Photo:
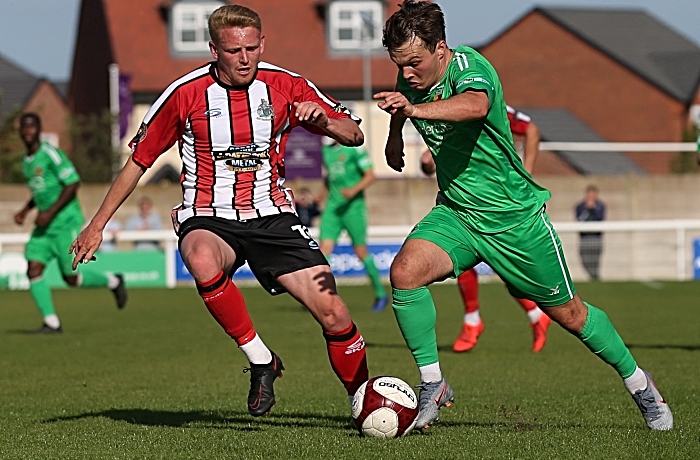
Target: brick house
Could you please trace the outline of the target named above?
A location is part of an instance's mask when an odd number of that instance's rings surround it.
[[[642,10],[624,9],[535,8],[516,21],[480,50],[494,65],[499,72],[507,101],[514,106],[541,116],[543,122],[556,121],[557,117],[546,110],[565,111],[601,141],[660,142],[680,142],[700,112],[700,47],[690,41]],[[640,167],[648,173],[668,173],[674,153],[628,153],[630,171]],[[601,156],[588,156],[590,165],[580,164],[580,170],[600,164]],[[562,131],[551,133],[549,140],[597,140],[593,139],[562,139]]]
[[[508,103],[532,115],[542,131],[544,141],[681,141],[692,115],[700,111],[700,48],[641,10],[535,8],[479,49],[499,70]],[[78,113],[96,112],[109,106],[109,64],[117,63],[122,73],[130,77],[134,107],[124,142],[132,136],[146,111],[161,91],[175,79],[210,59],[206,46],[205,15],[225,2],[209,0],[82,0],[69,98],[71,110]],[[382,156],[389,119],[386,114],[363,101],[363,58],[330,49],[332,12],[335,0],[292,0],[276,2],[261,0],[240,0],[261,15],[266,43],[264,60],[304,75],[325,91],[352,107],[361,116],[379,177],[393,177]],[[678,154],[542,152],[535,175],[624,174],[669,173],[671,160]],[[372,91],[390,88],[395,84],[396,68],[381,48],[370,58]],[[425,146],[407,123],[406,144],[408,174],[418,175],[418,157]],[[381,24],[396,8],[396,2],[380,0],[380,10],[375,13],[375,39],[381,35]],[[170,164],[171,174],[180,169],[177,154],[173,149],[160,160]]]
[[[212,59],[207,44],[206,19],[209,13],[226,2],[206,0],[82,0],[69,95],[71,111],[79,113],[99,112],[109,106],[109,84],[108,65],[117,63],[121,73],[130,77],[130,86],[134,107],[124,143],[133,136],[148,108],[171,82]],[[332,7],[333,1],[323,2],[316,0],[289,0],[281,3],[264,0],[242,0],[235,2],[255,10],[262,19],[265,44],[263,60],[303,75],[328,94],[350,105],[361,117],[366,119],[366,106],[361,102],[363,95],[363,60],[361,56],[350,56],[342,51],[330,52],[326,38],[326,9]],[[381,1],[369,2],[380,6],[375,12],[374,51],[371,56],[371,78],[373,91],[393,88],[397,70],[381,47],[381,28],[385,20],[396,8],[395,2]],[[388,117],[372,103],[370,107],[377,128],[369,149],[383,158],[383,148]],[[145,176],[155,175],[163,161],[179,171],[179,159],[175,150],[171,148]]]
[[[30,112],[36,112],[42,119],[43,129],[42,138],[50,143],[63,149],[70,149],[68,126],[69,113],[68,106],[61,91],[62,86],[36,76],[4,58],[0,57],[0,117],[4,119],[15,111]]]

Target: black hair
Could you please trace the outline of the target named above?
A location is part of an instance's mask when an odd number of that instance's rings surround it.
[[[26,121],[26,120],[31,119],[36,123],[37,127],[41,128],[42,122],[41,124],[41,119],[38,114],[37,114],[33,112],[26,112],[28,113],[24,113],[20,116],[19,123],[21,127]]]

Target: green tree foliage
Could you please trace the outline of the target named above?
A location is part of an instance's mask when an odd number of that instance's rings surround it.
[[[112,182],[112,167],[115,155],[111,145],[111,131],[112,117],[107,109],[100,114],[74,115],[70,121],[70,132],[73,148],[70,157],[79,173],[83,182],[90,183],[99,183]]]
[[[697,152],[679,152],[671,162],[671,170],[675,173],[685,174],[688,173],[697,173],[700,169],[697,162]],[[686,130],[683,134],[682,142],[696,142],[698,135],[698,128],[696,127]]]
[[[0,183],[23,183],[22,160],[24,153],[24,147],[17,131],[16,123],[21,111],[20,107],[12,110],[4,117],[0,121]]]

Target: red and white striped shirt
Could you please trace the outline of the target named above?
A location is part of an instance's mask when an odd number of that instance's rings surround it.
[[[525,135],[529,126],[531,122],[531,118],[527,115],[514,109],[512,106],[507,105],[507,112],[508,118],[510,122],[510,127],[513,134],[520,135]]]
[[[214,216],[234,220],[244,220],[287,212],[294,213],[293,198],[290,190],[284,186],[285,177],[284,158],[285,145],[292,128],[301,126],[317,134],[325,134],[322,130],[299,120],[295,114],[294,102],[312,101],[320,105],[331,119],[350,118],[361,121],[337,101],[324,94],[310,82],[299,75],[264,62],[260,62],[256,76],[250,84],[245,86],[231,86],[219,81],[215,70],[217,62],[212,62],[191,72],[172,83],[160,96],[147,113],[136,136],[130,143],[134,162],[148,169],[161,154],[177,142],[183,164],[181,176],[183,202],[173,210],[173,222],[176,228],[187,219],[194,216]]]

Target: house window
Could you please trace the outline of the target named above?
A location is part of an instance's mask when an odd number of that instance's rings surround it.
[[[334,1],[329,4],[327,16],[329,43],[331,49],[335,51],[356,51],[364,49],[381,49],[382,28],[384,21],[383,6],[381,1],[346,1]]]
[[[208,44],[210,40],[208,29],[208,19],[212,12],[224,4],[221,2],[205,2],[185,1],[176,3],[172,6],[171,15],[171,24],[172,44],[174,52],[189,53],[195,53],[199,54],[208,52],[209,48]]]

